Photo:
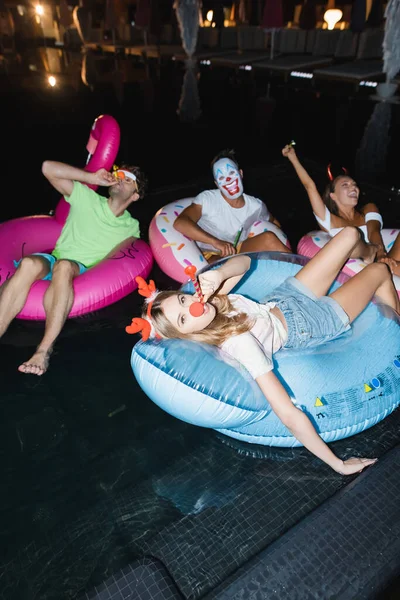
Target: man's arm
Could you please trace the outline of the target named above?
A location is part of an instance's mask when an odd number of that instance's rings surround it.
[[[196,241],[211,244],[213,244],[215,238],[198,226],[197,223],[200,219],[202,215],[202,209],[201,205],[192,203],[192,204],[182,211],[182,212],[176,219],[173,225],[176,230]]]
[[[72,194],[74,182],[75,181],[91,185],[110,186],[116,183],[116,181],[112,174],[103,169],[98,170],[95,174],[60,162],[52,161],[45,161],[42,166],[42,172],[52,185],[58,191],[63,195],[69,196]]]
[[[176,230],[196,242],[206,243],[211,245],[221,252],[221,256],[225,256],[235,254],[235,250],[232,244],[228,242],[219,239],[206,232],[200,227],[197,224],[202,215],[202,208],[199,204],[192,203],[178,216],[173,225]]]

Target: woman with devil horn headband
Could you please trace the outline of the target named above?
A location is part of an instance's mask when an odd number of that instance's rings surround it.
[[[321,198],[313,180],[301,164],[296,154],[293,144],[288,144],[282,150],[283,156],[289,159],[307,192],[314,215],[321,229],[327,232],[333,237],[346,226],[354,226],[361,230],[364,236],[365,243],[360,246],[361,250],[360,259],[383,261],[387,263],[392,272],[397,266],[396,262],[386,250],[382,238],[381,231],[384,222],[375,203],[369,203],[361,207],[359,205],[359,199],[360,191],[355,181],[347,174],[347,170],[343,168],[343,172],[334,178],[332,174],[330,165],[328,165],[327,171],[329,182]]]

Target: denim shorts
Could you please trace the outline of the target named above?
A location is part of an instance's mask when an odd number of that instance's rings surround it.
[[[46,276],[41,279],[44,281],[48,281],[52,279],[52,274],[54,266],[57,260],[52,254],[45,253],[41,253],[33,253],[32,256],[40,256],[46,259],[49,263],[49,268],[50,268],[49,272]],[[78,265],[79,269],[79,276],[87,270],[87,267],[78,261],[72,260],[69,262],[74,262]],[[14,261],[14,265],[17,269],[22,259],[18,261]]]
[[[306,348],[320,345],[339,336],[351,328],[348,316],[338,302],[329,296],[318,297],[301,282],[294,277],[289,277],[263,300],[263,302],[274,302],[284,315],[288,330],[288,338],[283,348]]]

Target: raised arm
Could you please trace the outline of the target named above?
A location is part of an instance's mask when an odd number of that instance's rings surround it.
[[[241,254],[229,259],[220,267],[200,274],[198,278],[205,301],[207,301],[210,297],[216,293],[221,294],[228,294],[237,284],[249,269],[250,268],[251,260],[247,255]]]
[[[336,456],[318,434],[306,414],[297,408],[292,402],[289,396],[279,380],[272,371],[270,371],[256,378],[258,384],[271,407],[278,417],[289,430],[308,450],[319,458],[337,472],[346,475],[350,475],[359,472],[367,466],[375,463],[377,459],[358,458],[353,458],[343,461]]]
[[[314,182],[300,162],[293,147],[294,146],[286,145],[282,151],[282,155],[287,158],[292,164],[300,181],[306,189],[312,209],[315,215],[321,219],[325,218],[326,207],[318,191]]]
[[[59,162],[46,160],[42,166],[42,172],[57,191],[64,195],[69,196],[72,194],[74,181],[92,185],[106,186],[108,187],[117,183],[116,179],[105,169],[99,169],[96,173],[91,173],[81,169]]]
[[[209,244],[221,252],[221,256],[223,257],[235,254],[235,249],[231,243],[219,239],[206,232],[199,226],[197,224],[202,215],[202,206],[192,202],[176,219],[173,225],[176,230],[196,242],[201,242]]]

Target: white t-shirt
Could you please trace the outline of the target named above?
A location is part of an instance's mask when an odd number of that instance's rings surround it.
[[[222,240],[232,243],[234,243],[239,230],[243,227],[242,233],[240,237],[240,241],[246,240],[252,224],[258,220],[270,220],[270,214],[266,206],[260,199],[244,194],[243,195],[245,203],[242,208],[233,208],[229,204],[223,197],[219,189],[202,191],[192,202],[202,207],[202,216],[196,224],[206,232]],[[197,242],[198,246],[204,250],[216,250],[213,246],[209,244],[201,242]]]
[[[250,331],[231,337],[222,344],[220,348],[241,363],[249,372],[254,379],[273,369],[273,354],[283,346],[287,339],[287,333],[283,324],[270,310],[275,307],[275,303],[260,304],[237,294],[229,294],[229,298],[234,308],[234,314],[244,313],[254,320],[254,324]]]

